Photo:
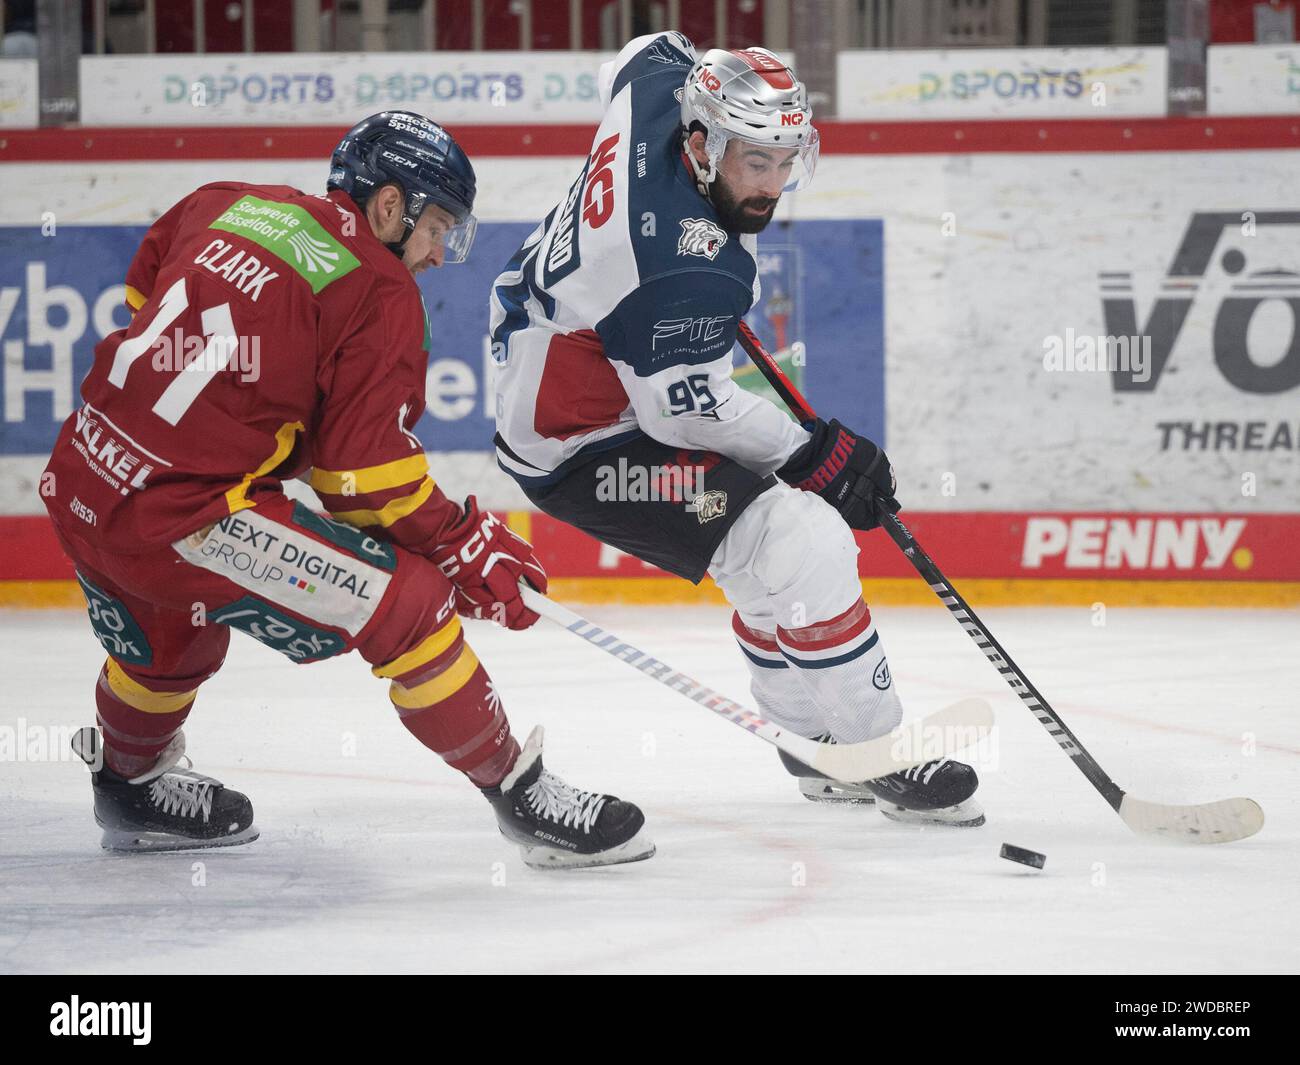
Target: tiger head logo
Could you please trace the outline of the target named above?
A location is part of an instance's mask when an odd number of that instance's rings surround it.
[[[693,509],[701,525],[718,517],[726,516],[727,492],[720,490],[709,490],[696,495],[691,502],[690,509]]]
[[[679,221],[683,231],[678,244],[678,255],[697,255],[712,260],[716,259],[721,249],[727,240],[727,234],[714,223],[706,219],[687,218]]]

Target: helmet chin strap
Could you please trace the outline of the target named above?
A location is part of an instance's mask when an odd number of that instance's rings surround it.
[[[408,194],[403,188],[402,212],[400,216],[403,226],[403,234],[397,242],[384,242],[386,247],[396,255],[399,259],[403,258],[405,247],[414,230],[416,220],[423,211],[428,202],[428,197],[422,193]]]
[[[697,189],[702,196],[711,200],[710,187],[717,175],[716,165],[711,158],[707,172],[702,169],[693,152],[688,149],[687,156],[695,176]]]
[[[404,221],[404,231],[402,237],[397,242],[385,242],[385,246],[401,260],[404,256],[404,249],[415,228]]]
[[[703,169],[696,158],[688,140],[683,146],[683,153],[692,169],[695,179],[696,187],[701,196],[711,201],[710,188],[717,176],[716,160],[712,154],[708,156],[709,161],[708,170]]]

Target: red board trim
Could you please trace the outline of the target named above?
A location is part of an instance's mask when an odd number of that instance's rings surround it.
[[[73,566],[64,554],[49,518],[44,515],[0,516],[0,580],[40,580],[73,578]]]
[[[1293,548],[1300,539],[1300,514],[1116,513],[1090,512],[905,512],[903,516],[920,543],[947,575],[956,578],[1024,579],[1115,579],[1153,581],[1241,582],[1300,581],[1300,557]],[[636,558],[607,549],[584,534],[543,514],[533,513],[529,536],[550,576],[560,578],[656,576],[661,572]],[[858,533],[860,577],[872,578],[913,576],[912,566],[882,532]]]
[[[1300,116],[1238,116],[1212,118],[1188,118],[911,122],[826,121],[817,123],[822,135],[821,152],[833,154],[955,154],[1005,152],[1105,153],[1123,151],[1196,151],[1300,149]],[[320,159],[328,156],[345,131],[345,126],[241,127],[73,127],[27,130],[0,130],[0,162],[92,162],[181,161],[208,159]],[[471,157],[514,156],[580,157],[589,151],[594,127],[583,124],[534,125],[452,126],[453,133]]]
[[[1300,514],[1116,513],[1094,512],[907,512],[907,525],[948,576],[955,578],[1026,579],[1108,578],[1149,581],[1245,582],[1300,581]],[[658,569],[607,548],[583,533],[542,513],[530,514],[528,534],[550,576],[557,578],[666,576]],[[72,569],[62,552],[47,517],[33,516],[0,516],[0,580],[46,580],[72,577]],[[860,576],[870,578],[913,576],[912,566],[880,531],[858,535]],[[1146,523],[1146,547],[1142,547],[1138,523]],[[1028,543],[1034,564],[1026,564]],[[1225,522],[1242,522],[1229,530]]]

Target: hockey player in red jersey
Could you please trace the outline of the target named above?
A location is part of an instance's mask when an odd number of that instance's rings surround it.
[[[605,112],[578,178],[499,275],[492,294],[492,350],[497,362],[497,458],[539,509],[647,562],[695,582],[710,573],[735,609],[732,628],[751,673],[753,694],[764,716],[803,737],[851,743],[883,736],[899,723],[903,709],[858,578],[853,530],[873,529],[881,505],[897,510],[892,467],[879,446],[835,420],[796,425],[770,402],[735,387],[731,357],[740,321],[758,299],[757,240],[785,191],[811,181],[819,142],[805,88],[780,58],[762,48],[696,50],[680,33],[666,32],[637,38],[600,70],[600,93]],[[974,826],[982,823],[973,768],[946,758],[876,780],[841,785],[782,755],[808,798],[873,805],[897,820]],[[670,488],[643,498],[611,498],[612,472],[637,468]]]
[[[651,856],[640,809],[615,797],[574,789],[543,768],[541,728],[519,748],[490,677],[466,642],[458,615],[489,618],[519,630],[538,620],[519,598],[520,579],[544,592],[547,579],[530,546],[468,497],[463,506],[446,498],[430,476],[423,448],[412,430],[422,412],[431,330],[413,273],[466,258],[474,235],[475,174],[467,157],[444,128],[412,112],[384,112],[350,129],[332,156],[326,195],[230,182],[208,184],[181,200],[149,229],[126,275],[132,322],[98,344],[79,408],[64,424],[45,474],[46,505],[88,601],[92,626],[109,655],[95,689],[99,727],[79,731],[74,745],[91,767],[96,817],[109,849],[172,849],[240,844],[257,838],[248,798],[182,766],[184,724],[200,687],[221,665],[234,627],[303,664],[356,650],[389,685],[391,699],[405,728],[485,793],[502,831],[535,867],[612,864]],[[285,496],[281,482],[308,472],[328,518]]]

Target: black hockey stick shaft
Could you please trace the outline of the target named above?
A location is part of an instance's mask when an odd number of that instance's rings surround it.
[[[1109,804],[1118,812],[1125,793],[1105,772],[1011,658],[898,517],[881,507],[877,512],[881,526],[1013,690]],[[768,382],[800,421],[804,422],[816,419],[816,413],[743,320],[739,327],[739,343]]]

